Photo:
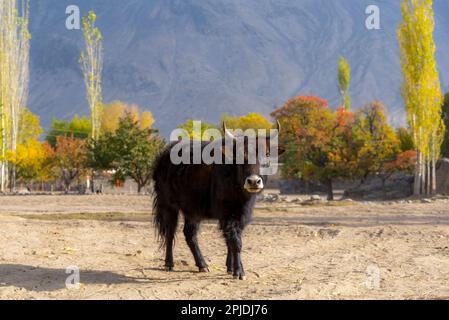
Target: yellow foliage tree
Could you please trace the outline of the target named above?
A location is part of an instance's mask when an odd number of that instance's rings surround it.
[[[349,95],[349,91],[350,79],[351,70],[350,66],[348,62],[344,57],[340,57],[338,65],[338,86],[342,99],[342,104],[347,112],[348,111],[350,110],[351,103],[351,99]]]
[[[414,143],[417,149],[417,160],[415,172],[415,181],[414,194],[436,193],[436,177],[435,173],[436,161],[439,155],[444,130],[444,126],[441,116],[441,109],[443,100],[435,57],[436,46],[433,39],[434,23],[434,18],[432,6],[432,0],[403,0],[401,7],[403,19],[398,29],[398,36],[401,54],[401,65],[403,77],[402,94],[407,112],[408,122],[412,131]]]
[[[103,106],[102,118],[101,120],[102,132],[107,132],[112,133],[116,131],[119,125],[119,120],[124,118],[128,114],[130,114],[134,121],[138,122],[140,129],[146,129],[151,128],[154,123],[154,117],[150,111],[140,111],[140,108],[136,104],[130,105],[120,101],[115,101],[110,104]]]
[[[271,122],[267,118],[260,114],[256,113],[249,113],[248,115],[240,116],[232,116],[225,114],[221,116],[221,123],[225,122],[227,127],[231,129],[240,129],[244,131],[248,129],[263,129],[270,130],[273,126]]]
[[[103,52],[102,37],[101,33],[98,27],[95,26],[96,16],[94,12],[90,11],[87,16],[83,17],[83,31],[85,39],[85,50],[81,53],[80,60],[86,88],[88,104],[91,111],[92,131],[92,139],[97,140],[100,134],[101,125],[102,89]]]
[[[30,36],[28,28],[29,6],[29,0],[2,0],[0,3],[0,137],[0,190],[5,192],[8,182],[11,189],[14,189],[15,183],[15,168],[8,163],[7,158],[7,153],[15,151],[18,143],[19,129],[19,118],[22,107],[27,105],[29,77],[29,60]]]
[[[18,144],[15,152],[11,151],[8,152],[8,161],[16,167],[16,179],[20,182],[28,183],[45,176],[44,169],[44,163],[46,159],[46,151],[42,143],[34,139],[31,139],[23,143]]]
[[[42,128],[40,124],[40,117],[34,114],[27,108],[22,108],[19,118],[19,130],[18,143],[22,145],[27,143],[27,141],[31,139],[38,140],[38,139],[42,132]]]
[[[16,178],[19,182],[26,183],[32,182],[37,179],[44,179],[46,176],[46,171],[44,163],[46,161],[47,155],[46,149],[39,139],[42,129],[39,116],[35,115],[28,108],[21,108],[19,119],[19,128],[18,143],[15,150],[9,150],[6,155],[7,161],[16,169]]]

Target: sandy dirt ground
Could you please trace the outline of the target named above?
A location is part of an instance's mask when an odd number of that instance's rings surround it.
[[[208,274],[198,273],[181,232],[179,232],[175,249],[176,271],[169,273],[163,272],[163,252],[159,248],[151,221],[151,198],[147,196],[26,196],[8,197],[2,196],[0,202],[0,298],[5,299],[352,299],[422,299],[449,298],[449,200],[442,199],[428,203],[415,202],[411,203],[370,204],[356,203],[306,206],[290,203],[258,203],[253,222],[244,233],[244,250],[242,256],[247,276],[247,281],[235,280],[225,272],[225,244],[215,223],[211,221],[203,224],[200,236],[200,245],[212,271]],[[67,288],[66,284],[68,267],[78,267],[81,285],[77,288]]]

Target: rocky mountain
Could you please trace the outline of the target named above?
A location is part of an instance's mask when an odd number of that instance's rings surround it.
[[[98,24],[104,35],[105,56],[104,79],[104,101],[109,102],[116,99],[140,105],[144,109],[152,111],[164,135],[188,117],[217,122],[219,115],[225,112],[238,115],[256,111],[266,114],[289,98],[299,94],[315,94],[328,99],[334,108],[339,104],[337,85],[337,62],[340,55],[346,56],[352,67],[352,80],[351,93],[354,109],[375,98],[388,105],[390,118],[397,124],[405,119],[400,93],[401,79],[396,29],[401,17],[399,0],[142,0],[32,0],[30,28],[32,34],[30,100],[30,108],[41,116],[44,126],[48,127],[52,117],[69,117],[75,114],[88,114],[84,87],[78,61],[83,42],[81,31],[65,29],[66,7],[73,4],[78,5],[83,15],[93,9],[97,14]],[[437,56],[443,85],[446,90],[449,83],[449,1],[435,0]],[[365,27],[366,7],[373,4],[380,8],[381,30],[369,30]]]

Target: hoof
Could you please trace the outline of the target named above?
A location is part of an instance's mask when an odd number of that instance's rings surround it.
[[[199,267],[199,272],[202,273],[209,273],[210,271],[211,270],[207,267]]]
[[[232,275],[233,273],[233,271],[231,270],[227,270],[227,274]]]
[[[171,266],[165,266],[164,269],[166,272],[170,272],[173,271],[173,267]]]
[[[246,280],[246,276],[244,275],[235,275],[232,277],[236,280]]]

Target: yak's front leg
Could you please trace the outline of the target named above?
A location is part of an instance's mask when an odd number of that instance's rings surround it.
[[[238,221],[229,221],[224,223],[224,226],[223,230],[226,241],[228,248],[228,256],[227,263],[232,263],[232,271],[235,279],[245,280],[245,275],[240,255],[242,248],[242,243],[241,236],[243,229],[242,224]],[[229,264],[228,266],[228,272],[229,270]]]
[[[208,266],[200,250],[197,236],[199,228],[199,223],[192,221],[185,217],[184,232],[185,238],[188,245],[194,257],[195,262],[197,267],[199,268],[199,272],[209,272]]]

